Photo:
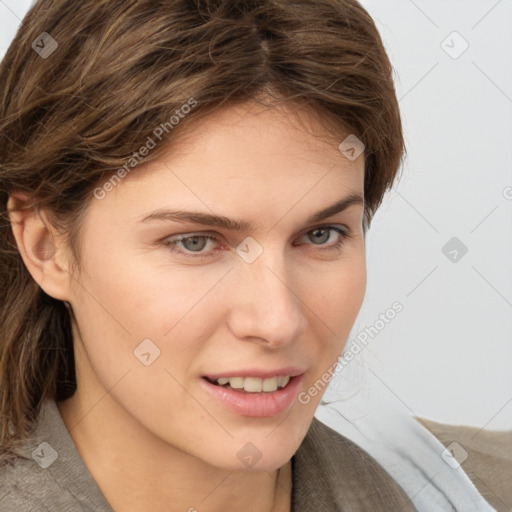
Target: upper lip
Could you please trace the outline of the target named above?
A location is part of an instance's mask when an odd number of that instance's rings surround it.
[[[228,370],[224,372],[220,372],[202,376],[210,380],[216,380],[220,378],[243,377],[252,377],[264,379],[275,377],[283,377],[287,376],[292,377],[303,374],[306,370],[294,366],[290,366],[271,370],[266,370],[251,368],[239,370]]]

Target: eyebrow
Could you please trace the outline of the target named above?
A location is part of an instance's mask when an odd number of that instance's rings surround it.
[[[139,223],[146,223],[152,221],[168,221],[187,222],[206,225],[224,229],[230,231],[241,232],[245,232],[253,230],[253,225],[249,222],[211,214],[202,212],[164,209],[158,209],[143,218]],[[311,215],[306,221],[306,223],[314,223],[325,219],[343,211],[350,206],[358,204],[364,205],[364,199],[359,193],[353,193],[333,204]]]

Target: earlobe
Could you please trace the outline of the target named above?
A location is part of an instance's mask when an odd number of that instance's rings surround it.
[[[19,209],[28,203],[28,195],[22,192],[18,192],[10,194],[7,206],[13,234],[21,256],[32,277],[47,294],[59,300],[69,300],[69,286],[70,276],[68,271],[59,260],[63,249],[56,244],[57,236],[56,231],[51,225],[44,211],[39,211],[32,209]],[[14,207],[17,211],[12,211]]]

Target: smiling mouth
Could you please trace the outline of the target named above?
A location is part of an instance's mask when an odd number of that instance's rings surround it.
[[[266,378],[265,379],[254,377],[224,377],[213,380],[206,377],[203,377],[209,382],[217,386],[243,393],[273,393],[282,389],[285,388],[293,377],[287,376]]]

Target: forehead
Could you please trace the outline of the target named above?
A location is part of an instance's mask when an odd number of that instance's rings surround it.
[[[229,148],[232,155],[257,153],[261,157],[283,154],[289,159],[307,156],[322,161],[330,157],[339,162],[337,146],[349,131],[345,134],[334,131],[318,113],[301,108],[293,103],[284,104],[270,108],[262,106],[254,102],[244,104],[222,109],[200,120],[195,127],[183,136],[180,143],[185,150],[192,147],[199,149],[204,153],[215,154],[217,145],[222,145],[223,151]]]
[[[327,128],[319,117],[289,105],[283,105],[278,108],[268,108],[252,103],[221,109],[190,124],[187,131],[181,134],[159,158],[147,164],[140,164],[116,186],[97,207],[103,209],[115,207],[120,217],[128,216],[133,222],[150,209],[168,206],[199,209],[226,214],[230,206],[236,208],[238,218],[240,207],[260,216],[262,208],[275,209],[277,215],[282,215],[284,209],[302,200],[302,207],[312,201],[316,209],[347,194],[356,192],[363,193],[364,175],[364,154],[350,162],[337,148],[345,135]]]

